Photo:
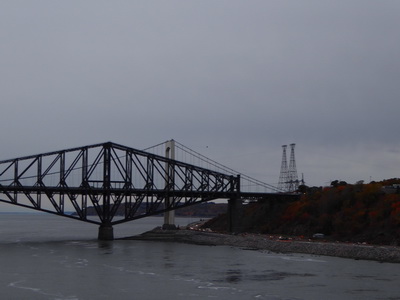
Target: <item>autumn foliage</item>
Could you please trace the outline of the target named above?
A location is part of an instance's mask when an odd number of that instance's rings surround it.
[[[400,179],[391,179],[385,181],[366,184],[343,184],[322,188],[307,188],[299,201],[285,203],[255,203],[247,205],[243,220],[244,231],[275,234],[281,234],[311,236],[315,233],[322,233],[335,240],[358,242],[366,242],[379,244],[400,245],[400,189],[393,188],[393,184],[400,184]],[[390,189],[385,189],[384,186],[390,186]]]
[[[400,180],[393,180],[387,182],[364,184],[350,184],[322,189],[321,191],[306,193],[299,202],[289,204],[282,214],[280,227],[285,228],[295,228],[299,226],[302,228],[304,234],[310,234],[313,232],[320,232],[334,237],[338,239],[356,241],[365,241],[377,243],[396,244],[400,242],[400,195],[399,191],[393,188],[389,189],[384,188],[388,183],[393,184],[400,183]]]

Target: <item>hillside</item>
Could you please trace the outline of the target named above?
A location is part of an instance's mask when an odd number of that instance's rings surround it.
[[[290,235],[310,237],[315,233],[322,233],[332,239],[342,241],[363,242],[379,244],[400,245],[400,196],[399,189],[400,179],[392,179],[379,182],[349,184],[344,182],[334,181],[330,187],[323,188],[302,186],[301,189],[304,194],[299,201],[288,203],[252,203],[245,206],[243,221],[243,231],[247,232]],[[204,226],[216,230],[224,231],[227,227],[227,216],[221,216],[207,222]]]

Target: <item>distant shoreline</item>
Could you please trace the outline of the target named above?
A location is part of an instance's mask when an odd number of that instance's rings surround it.
[[[390,246],[367,245],[313,241],[283,240],[270,239],[267,235],[247,234],[234,235],[219,233],[185,229],[177,230],[164,230],[158,227],[140,235],[124,238],[124,240],[138,240],[163,241],[187,243],[212,246],[225,245],[247,249],[262,250],[267,250],[276,253],[297,253],[326,256],[330,256],[360,260],[371,260],[381,262],[400,263],[400,247]]]

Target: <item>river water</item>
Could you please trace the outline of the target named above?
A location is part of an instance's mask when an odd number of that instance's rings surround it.
[[[383,263],[298,254],[283,255],[262,251],[247,250],[225,246],[203,246],[166,242],[117,240],[108,242],[96,241],[98,226],[56,216],[43,214],[0,214],[0,299],[59,299],[67,300],[100,299],[298,299],[400,299],[400,277],[398,264]],[[115,236],[120,237],[137,234],[161,225],[163,218],[152,217],[113,227]],[[197,219],[177,218],[177,224],[183,226]]]

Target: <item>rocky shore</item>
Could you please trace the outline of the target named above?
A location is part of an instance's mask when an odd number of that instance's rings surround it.
[[[176,230],[164,230],[160,228],[155,229],[137,236],[129,237],[124,239],[137,240],[143,240],[166,241],[188,243],[203,245],[226,245],[248,249],[261,250],[265,250],[277,253],[298,253],[327,256],[331,256],[361,260],[372,260],[381,262],[400,263],[400,247],[341,243],[320,241],[316,240],[303,240],[281,239],[272,236],[252,234],[243,234],[235,235],[195,230],[182,229]]]

